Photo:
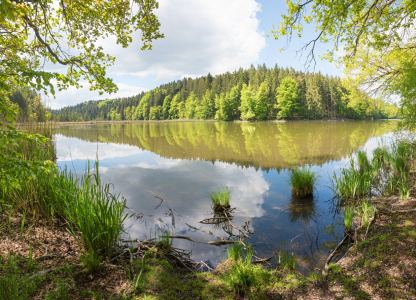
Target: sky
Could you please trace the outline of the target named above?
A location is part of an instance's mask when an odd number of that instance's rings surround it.
[[[206,76],[209,72],[214,75],[231,72],[240,68],[249,68],[251,64],[255,66],[264,64],[268,67],[272,67],[276,64],[280,67],[291,67],[305,72],[306,55],[301,56],[295,52],[317,35],[312,25],[305,27],[301,38],[293,38],[290,45],[283,52],[279,49],[287,46],[286,36],[278,40],[266,36],[272,30],[272,24],[276,26],[282,21],[281,14],[286,12],[286,2],[281,0],[159,0],[159,9],[155,12],[161,24],[161,32],[165,34],[165,38],[154,41],[152,50],[141,51],[140,31],[132,35],[133,41],[127,49],[115,45],[115,38],[108,38],[102,42],[105,52],[116,57],[115,64],[107,69],[107,74],[118,85],[119,91],[115,94],[104,94],[99,97],[98,92],[88,91],[88,84],[84,84],[82,89],[71,88],[56,94],[55,98],[51,97],[45,99],[47,104],[56,109],[90,100],[109,99],[132,96],[144,91],[150,90],[168,82],[186,77],[195,78],[201,76]],[[330,75],[341,75],[341,71],[329,62],[317,59],[316,67],[308,70]],[[319,44],[315,53],[320,54],[331,48],[331,45]]]

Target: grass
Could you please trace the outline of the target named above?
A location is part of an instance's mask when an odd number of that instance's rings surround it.
[[[120,199],[120,195],[114,195],[109,192],[109,184],[102,185],[99,174],[99,165],[97,161],[95,164],[95,172],[91,173],[89,161],[86,173],[81,179],[79,185],[79,189],[74,200],[66,203],[65,214],[69,222],[72,234],[76,238],[75,231],[78,231],[81,237],[80,243],[87,252],[91,250],[99,254],[109,257],[113,247],[123,230],[124,221],[128,218],[128,214],[124,214],[124,210],[126,203],[125,199]]]
[[[24,259],[20,257],[15,257],[9,254],[7,259],[0,257],[0,273],[5,276],[0,276],[0,300],[24,300],[30,298],[37,290],[42,281],[41,277],[34,278],[30,280],[28,279],[34,272],[36,270],[33,265],[28,269],[26,268],[26,264],[24,264]]]
[[[352,161],[351,159],[349,168],[342,168],[339,175],[334,172],[332,178],[330,178],[333,190],[337,193],[339,197],[346,199],[355,199],[361,197],[365,197],[370,195],[373,182],[373,177],[371,171],[367,169],[363,172],[359,169],[355,168],[353,159]]]
[[[39,168],[34,177],[24,173],[19,177],[20,187],[5,190],[0,187],[0,195],[3,195],[3,208],[8,208],[10,215],[12,211],[20,211],[23,215],[21,226],[21,235],[24,236],[25,219],[29,216],[33,219],[37,220],[41,219],[45,220],[53,226],[56,216],[66,221],[73,236],[77,239],[80,235],[79,244],[87,253],[92,249],[98,256],[109,256],[115,243],[123,230],[123,225],[128,215],[124,214],[126,200],[121,197],[110,192],[110,184],[102,184],[99,173],[99,165],[97,160],[92,169],[89,161],[84,176],[78,179],[65,168],[59,170],[56,166],[50,169]],[[53,159],[54,153],[50,151],[53,147],[33,144],[23,143],[17,146],[25,157],[35,161]]]
[[[364,173],[366,171],[370,170],[371,166],[367,156],[366,152],[362,150],[358,150],[357,153],[357,159],[359,168],[361,172],[362,173]]]
[[[360,202],[359,210],[359,214],[361,217],[361,225],[364,227],[366,227],[373,216],[375,211],[374,205],[369,201],[365,200],[364,200]]]
[[[241,243],[237,242],[234,243],[234,244],[227,246],[227,252],[228,258],[229,260],[238,261],[243,255],[243,247]]]
[[[354,216],[354,209],[351,207],[346,207],[344,210],[344,223],[347,230],[350,231],[351,229]]]
[[[227,186],[225,189],[221,188],[215,191],[212,191],[210,196],[213,206],[214,211],[218,212],[222,212],[225,209],[231,208],[230,204],[231,196],[230,192]]]
[[[292,188],[292,195],[299,197],[304,197],[309,196],[313,194],[314,187],[317,181],[318,177],[316,173],[306,167],[302,166],[302,168],[295,168],[290,171],[289,178],[289,182]]]

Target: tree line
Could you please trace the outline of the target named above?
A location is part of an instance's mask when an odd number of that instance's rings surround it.
[[[376,98],[372,98],[358,89],[351,83],[344,79],[319,73],[307,73],[296,71],[292,68],[268,68],[264,65],[256,67],[252,66],[246,70],[241,68],[232,73],[228,72],[214,77],[210,74],[195,79],[187,78],[165,84],[148,92],[139,94],[131,97],[96,101],[89,101],[61,109],[52,111],[53,119],[57,121],[98,120],[150,120],[173,119],[212,119],[228,121],[240,120],[309,119],[340,118],[356,119],[375,118],[398,118],[398,105],[388,103]]]

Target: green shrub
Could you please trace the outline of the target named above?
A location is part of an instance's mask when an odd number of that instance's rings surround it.
[[[292,188],[292,195],[299,197],[304,197],[313,194],[313,190],[318,177],[315,172],[302,166],[302,168],[295,168],[290,171],[289,178],[289,182]]]
[[[216,191],[212,191],[210,197],[212,201],[213,205],[214,211],[222,212],[225,209],[227,209],[231,207],[230,205],[231,195],[228,189],[228,188],[223,189],[221,187],[220,189]]]

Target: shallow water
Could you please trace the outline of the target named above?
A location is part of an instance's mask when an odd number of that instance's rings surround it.
[[[248,234],[258,257],[269,257],[280,248],[288,253],[294,253],[300,270],[321,268],[328,253],[342,238],[343,220],[331,200],[334,196],[330,186],[329,176],[346,164],[350,153],[360,148],[371,152],[380,140],[388,138],[396,125],[396,121],[351,121],[345,122],[323,121],[277,123],[273,122],[245,123],[211,122],[178,122],[107,124],[55,127],[54,136],[57,146],[58,166],[66,166],[80,174],[85,170],[87,160],[99,158],[101,175],[104,182],[114,183],[114,192],[121,192],[126,199],[128,207],[143,214],[130,218],[127,231],[131,238],[143,239],[155,236],[155,226],[167,229],[173,234],[189,236],[193,241],[174,239],[174,246],[192,250],[192,258],[196,261],[205,261],[215,266],[226,257],[226,246],[219,247],[203,243],[229,237],[222,226],[198,223],[212,215],[210,191],[226,186],[231,192],[231,207],[236,207],[232,223],[240,228],[248,222],[253,234]],[[289,169],[306,164],[319,173],[320,177],[313,197],[302,199],[293,198],[287,182]]]

